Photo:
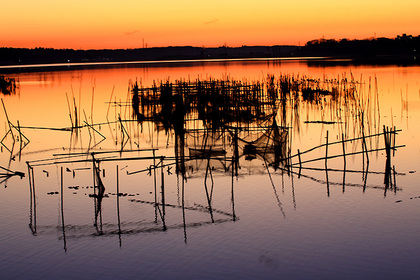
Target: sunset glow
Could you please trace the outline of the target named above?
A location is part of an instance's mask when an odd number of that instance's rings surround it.
[[[302,0],[298,2],[269,0],[257,1],[232,0],[196,1],[187,0],[173,1],[164,0],[150,1],[139,1],[123,0],[119,1],[101,0],[84,1],[80,0],[61,0],[57,1],[45,0],[18,0],[2,3],[2,15],[0,22],[1,47],[21,47],[32,48],[36,47],[90,49],[113,48],[131,48],[190,45],[194,46],[217,47],[225,44],[234,47],[244,45],[302,45],[310,40],[320,38],[336,38],[362,39],[376,36],[392,38],[404,33],[419,36],[420,22],[417,14],[420,9],[420,2],[416,0],[333,1],[329,0],[314,1]]]

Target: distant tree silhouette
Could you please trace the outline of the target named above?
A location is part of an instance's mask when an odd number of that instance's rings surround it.
[[[328,39],[319,39],[308,41],[304,47],[300,48],[297,52],[298,55],[303,55],[345,57],[363,59],[388,59],[386,58],[404,59],[416,61],[417,59],[417,52],[420,48],[420,36],[414,37],[410,35],[403,34],[402,36],[398,36],[394,39],[384,38],[372,38],[361,40],[350,40],[346,38],[340,40]]]
[[[372,38],[361,40],[350,40],[346,38],[338,40],[325,38],[308,41],[303,47],[293,46],[252,46],[230,47],[224,46],[216,48],[194,47],[190,46],[150,48],[124,49],[82,50],[42,48],[38,47],[33,49],[21,48],[0,48],[0,65],[22,65],[29,64],[62,63],[105,62],[141,61],[158,60],[181,60],[235,58],[257,58],[301,56],[322,56],[346,58],[351,58],[361,61],[382,61],[418,63],[417,53],[420,49],[420,36],[415,37],[404,34],[393,39],[385,38]]]

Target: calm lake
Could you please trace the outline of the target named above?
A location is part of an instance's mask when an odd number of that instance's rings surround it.
[[[248,61],[191,62],[114,65],[73,69],[69,66],[56,71],[24,72],[5,75],[6,79],[15,78],[18,88],[10,94],[1,94],[3,105],[0,111],[1,134],[0,173],[0,279],[329,279],[417,279],[420,274],[420,67],[335,65],[304,61],[257,60]]]

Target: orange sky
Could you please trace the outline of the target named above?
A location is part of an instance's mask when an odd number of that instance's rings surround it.
[[[342,0],[338,1],[324,0],[315,1],[311,0],[288,1],[270,0],[216,0],[212,1],[184,0],[156,0],[150,1],[124,0],[15,0],[2,3],[1,8],[3,12],[0,18],[0,47],[41,47],[87,49],[112,48],[138,48],[143,46],[143,41],[149,47],[190,45],[194,46],[217,47],[225,44],[229,46],[254,45],[265,45],[304,44],[309,40],[320,38],[338,38],[360,39],[372,37],[395,37],[400,34],[405,33],[417,36],[420,32],[420,0]]]

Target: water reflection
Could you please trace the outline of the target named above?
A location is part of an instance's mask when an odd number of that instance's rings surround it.
[[[144,87],[138,82],[132,83],[128,100],[109,103],[105,123],[95,123],[85,115],[84,125],[80,123],[81,109],[74,98],[68,105],[72,126],[60,129],[65,132],[70,132],[70,147],[50,158],[39,158],[27,161],[30,196],[30,229],[33,235],[60,232],[65,251],[69,239],[104,236],[117,236],[121,247],[123,235],[164,232],[173,229],[183,229],[186,244],[189,229],[213,224],[235,222],[240,216],[235,207],[235,185],[237,181],[252,174],[268,176],[281,215],[284,219],[287,214],[277,187],[277,179],[281,178],[283,194],[285,176],[290,177],[293,206],[295,210],[297,205],[295,194],[296,179],[305,179],[325,185],[328,198],[332,186],[341,186],[343,194],[348,187],[362,188],[363,192],[368,188],[398,192],[396,177],[405,174],[397,172],[391,162],[392,152],[404,145],[395,145],[395,137],[400,130],[385,128],[380,132],[379,98],[375,91],[359,92],[361,83],[353,79],[315,79],[304,76],[283,75],[279,77],[268,76],[266,80],[254,82],[234,80],[230,78],[188,81],[156,82],[150,87]],[[37,182],[39,177],[48,176],[54,167],[60,167],[60,191],[51,192],[47,195],[60,195],[60,226],[40,226],[37,222]],[[333,141],[328,129],[323,142],[301,151],[300,146],[294,154],[292,147],[294,136],[303,133],[301,116],[310,111],[319,112],[320,119],[307,122],[316,125],[337,125],[339,140]],[[66,224],[68,211],[74,207],[75,200],[67,195],[78,195],[83,190],[93,204],[92,223],[80,224]],[[370,171],[369,156],[380,151],[386,151],[385,172]],[[223,203],[215,200],[216,176],[226,178],[223,188],[229,182],[229,191],[222,199]],[[131,192],[121,192],[121,180],[126,182],[135,178],[131,185],[149,189],[151,197],[143,197],[131,187]],[[141,210],[135,220],[125,220],[122,205],[137,205]],[[361,156],[360,169],[350,169],[347,165],[347,159]],[[384,185],[368,183],[368,176],[384,176]],[[185,197],[191,193],[205,198],[204,202],[188,202]],[[77,149],[77,144],[87,132],[89,136],[88,147]],[[362,183],[354,183],[350,174],[362,174]],[[174,174],[176,178],[176,201],[169,190],[174,181]],[[115,217],[111,218],[109,201],[115,199]],[[166,138],[165,149],[158,148],[163,132]],[[117,148],[109,149],[103,145],[111,139]],[[27,145],[25,137],[17,137],[20,147]],[[197,189],[186,190],[185,185],[192,181]],[[337,166],[336,159],[342,160],[343,168],[332,168]],[[140,135],[148,135],[150,141],[140,141]],[[111,104],[120,110],[109,114]],[[8,119],[9,131],[17,128]],[[106,134],[100,127],[109,127],[110,134]],[[129,115],[121,113],[123,109],[131,109]],[[342,180],[337,180],[336,174],[342,174]],[[154,128],[147,132],[145,127]],[[74,185],[80,179],[80,185]],[[9,150],[11,157],[14,150]]]

